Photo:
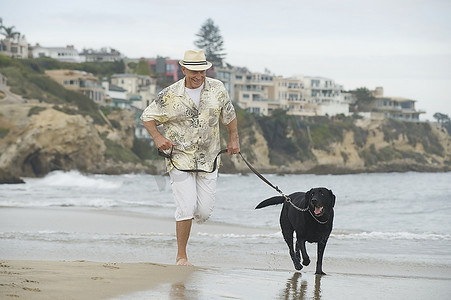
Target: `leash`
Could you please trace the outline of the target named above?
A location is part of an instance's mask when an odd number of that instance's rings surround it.
[[[227,149],[224,149],[219,152],[216,156],[214,161],[213,168],[211,171],[207,171],[199,169],[179,169],[174,163],[172,159],[174,147],[172,147],[170,153],[168,154],[158,149],[158,155],[168,159],[174,168],[180,171],[184,172],[188,172],[199,173],[199,172],[212,173],[216,170],[217,166],[217,160],[220,155],[227,152]]]
[[[274,185],[268,180],[251,165],[244,157],[240,151],[239,153],[240,155],[243,160],[248,167],[254,174],[271,187],[283,196],[288,203],[292,205],[295,209],[299,211],[304,212],[308,210],[308,205],[305,209],[297,207],[293,202],[292,202],[290,197],[284,194],[278,187]]]
[[[301,208],[297,206],[292,202],[291,198],[283,193],[278,187],[274,185],[268,180],[249,163],[242,154],[240,151],[239,154],[245,163],[248,167],[254,174],[284,197],[285,199],[292,207],[301,212],[309,211],[311,215],[318,223],[322,224],[326,224],[329,220],[323,221],[318,220],[308,208],[308,203],[306,208]],[[216,155],[212,171],[208,171],[197,169],[179,169],[174,163],[172,159],[174,147],[172,147],[170,153],[168,154],[158,149],[158,155],[168,159],[174,168],[180,171],[185,172],[193,172],[195,173],[200,172],[211,173],[215,171],[217,167],[217,160],[220,155],[227,152],[227,149],[223,149]]]
[[[282,195],[285,199],[292,207],[301,212],[303,212],[308,211],[313,218],[315,220],[319,223],[324,225],[325,224],[330,220],[328,219],[325,221],[321,221],[315,216],[313,214],[308,208],[308,203],[306,207],[307,208],[301,208],[297,206],[292,202],[291,198],[283,193],[278,187],[274,185],[268,180],[251,165],[244,157],[240,151],[239,153],[240,155],[243,160],[251,171],[256,175],[263,181]]]

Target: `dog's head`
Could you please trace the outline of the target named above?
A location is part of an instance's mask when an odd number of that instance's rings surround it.
[[[326,188],[313,188],[307,192],[305,196],[309,204],[310,209],[317,218],[323,215],[329,215],[333,208],[335,204],[335,196],[332,191]]]

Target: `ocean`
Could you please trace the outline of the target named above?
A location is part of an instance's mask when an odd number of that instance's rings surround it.
[[[316,244],[306,244],[312,263],[300,272],[295,272],[278,224],[281,206],[273,206],[257,210],[253,208],[263,200],[279,194],[253,174],[220,174],[218,179],[217,198],[212,216],[204,225],[194,224],[188,246],[189,260],[199,268],[186,282],[167,284],[145,291],[119,296],[115,300],[156,299],[432,299],[449,299],[451,293],[451,173],[423,173],[409,172],[342,175],[283,175],[269,174],[264,176],[286,194],[316,187],[328,187],[336,196],[334,227],[325,251],[323,269],[330,276],[322,277],[315,276]],[[25,178],[25,184],[13,185],[0,185],[0,260],[71,261],[86,261],[105,262],[106,269],[120,262],[141,263],[174,264],[176,251],[174,203],[168,177],[142,174],[116,175],[86,175],[75,171],[67,172],[55,171],[42,178]]]
[[[421,173],[409,172],[342,175],[264,175],[287,195],[296,191],[306,191],[313,187],[328,187],[336,196],[334,228],[326,248],[326,257],[362,259],[378,259],[385,262],[400,262],[451,265],[451,173]],[[168,177],[141,174],[125,175],[85,175],[75,171],[67,172],[55,171],[42,178],[25,178],[25,184],[13,185],[0,185],[0,208],[33,208],[47,210],[56,209],[65,211],[84,210],[91,212],[138,215],[143,218],[174,218],[174,204]],[[253,209],[259,202],[278,193],[253,174],[241,175],[220,174],[218,180],[217,197],[214,210],[209,222],[227,225],[266,230],[266,233],[244,234],[214,233],[203,232],[201,225],[195,228],[197,235],[191,238],[190,243],[207,247],[213,243],[220,243],[223,248],[236,248],[236,253],[246,250],[243,244],[268,252],[277,245],[284,244],[278,222],[281,206],[273,206],[258,210]],[[0,230],[0,258],[21,259],[21,247],[33,247],[47,250],[74,244],[74,248],[94,243],[124,254],[122,258],[127,260],[127,253],[134,253],[132,260],[146,260],[146,250],[151,244],[163,247],[174,247],[175,239],[172,228],[166,233],[143,228],[141,233],[121,232],[99,232],[95,230],[73,231],[41,229],[21,231],[14,228],[9,230],[5,220]],[[73,258],[79,258],[79,253],[74,250]],[[314,257],[316,250],[309,250]]]

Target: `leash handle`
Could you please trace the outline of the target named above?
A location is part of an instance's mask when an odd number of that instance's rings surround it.
[[[158,155],[163,157],[169,160],[173,167],[178,170],[184,172],[188,172],[197,173],[201,172],[208,173],[212,173],[216,170],[217,166],[217,160],[220,155],[227,152],[227,149],[222,149],[216,156],[214,161],[213,168],[211,171],[209,171],[198,169],[179,169],[174,163],[172,159],[174,147],[172,147],[170,153],[168,154],[159,149],[158,150]]]

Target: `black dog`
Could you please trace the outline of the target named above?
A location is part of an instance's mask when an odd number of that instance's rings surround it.
[[[301,270],[303,267],[300,261],[300,250],[302,254],[302,264],[305,266],[309,265],[310,259],[306,251],[305,242],[318,243],[317,248],[317,257],[316,274],[326,275],[322,270],[322,264],[325,247],[333,227],[335,196],[332,191],[326,188],[314,188],[306,193],[302,192],[296,192],[288,196],[289,200],[282,196],[278,196],[267,199],[258,204],[256,208],[257,209],[272,205],[283,204],[280,216],[280,224],[284,238],[289,248],[289,252],[296,270]],[[293,248],[293,232],[296,231],[296,252]]]

